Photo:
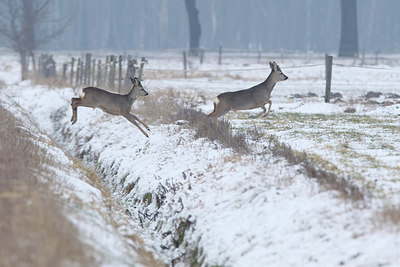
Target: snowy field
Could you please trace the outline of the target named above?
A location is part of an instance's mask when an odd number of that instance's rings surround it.
[[[257,110],[227,114],[226,118],[231,122],[235,133],[242,133],[256,126],[262,137],[250,143],[253,153],[243,154],[204,138],[195,138],[194,130],[177,123],[166,124],[157,122],[150,124],[149,139],[145,137],[125,119],[108,115],[97,109],[79,108],[77,124],[71,125],[70,99],[78,93],[72,88],[51,88],[26,81],[20,82],[16,57],[3,54],[0,58],[0,79],[4,84],[0,92],[1,105],[14,112],[25,114],[39,130],[51,137],[63,150],[83,159],[99,173],[118,205],[130,215],[129,222],[157,257],[167,263],[176,262],[180,267],[203,262],[209,265],[238,266],[398,266],[400,259],[400,95],[400,66],[389,62],[379,65],[361,67],[353,62],[334,58],[332,92],[342,94],[327,104],[323,102],[325,71],[323,56],[287,58],[271,55],[262,59],[228,58],[219,66],[215,57],[206,57],[204,65],[199,65],[196,59],[189,59],[188,79],[183,79],[182,62],[179,56],[151,55],[145,69],[143,85],[149,94],[166,95],[172,89],[194,102],[193,107],[208,113],[212,111],[212,101],[218,93],[248,88],[265,80],[269,73],[267,60],[275,60],[290,79],[277,84],[272,94],[272,112],[268,118],[248,119],[249,115],[261,111]],[[341,197],[336,190],[328,190],[304,172],[302,164],[293,164],[269,151],[271,137],[291,146],[295,153],[305,152],[320,168],[334,173],[352,183],[364,193],[363,200],[351,200]],[[146,102],[139,99],[131,111],[136,115]],[[73,183],[76,191],[80,191],[80,182],[70,178],[64,183]],[[377,97],[366,97],[369,91],[382,93]],[[69,57],[60,54],[56,59],[60,63]],[[123,258],[118,264],[129,265]]]

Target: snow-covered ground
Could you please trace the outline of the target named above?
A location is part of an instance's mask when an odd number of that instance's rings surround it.
[[[249,120],[246,115],[259,110],[227,115],[237,133],[255,125],[265,135],[254,147],[255,152],[268,145],[268,135],[273,135],[297,151],[304,151],[328,169],[350,179],[357,185],[371,192],[364,201],[344,201],[335,191],[323,189],[316,180],[306,176],[299,165],[291,165],[283,158],[273,156],[267,149],[262,153],[248,155],[240,154],[209,140],[194,138],[194,131],[175,124],[153,124],[148,139],[123,118],[113,117],[98,110],[78,108],[78,123],[72,126],[70,122],[71,112],[69,101],[76,93],[71,88],[55,89],[19,81],[18,65],[10,62],[16,57],[3,55],[0,59],[0,79],[7,83],[0,93],[2,104],[16,112],[26,113],[39,129],[52,137],[62,148],[85,159],[96,168],[122,207],[131,213],[130,223],[134,224],[146,244],[161,254],[164,261],[169,262],[186,254],[192,263],[204,261],[210,265],[239,266],[397,266],[400,261],[400,227],[386,218],[388,207],[399,205],[400,182],[399,123],[399,100],[388,95],[400,90],[400,67],[383,65],[376,68],[359,68],[334,65],[333,72],[332,91],[342,93],[344,102],[325,104],[323,99],[324,73],[323,59],[283,59],[279,64],[289,80],[278,84],[272,94],[272,115],[266,119]],[[264,80],[269,73],[266,64],[247,63],[245,59],[230,59],[219,65],[210,57],[202,66],[191,60],[192,68],[205,71],[191,74],[194,78],[184,79],[177,73],[182,63],[179,58],[165,59],[154,56],[147,65],[143,85],[148,92],[174,90],[204,97],[205,102],[196,107],[207,113],[212,110],[212,99],[221,92],[247,88]],[[364,96],[371,90],[383,93],[376,104],[368,103]],[[351,114],[343,113],[348,107],[354,107],[357,111]],[[313,92],[317,97],[304,97]],[[391,100],[391,105],[382,103]],[[392,214],[397,220],[400,215]],[[77,181],[76,190],[80,188]]]

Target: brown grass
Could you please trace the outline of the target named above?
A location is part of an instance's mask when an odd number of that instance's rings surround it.
[[[395,230],[399,231],[400,229],[400,205],[387,204],[377,211],[376,212],[372,219],[373,223],[378,227],[380,227],[388,225],[388,224],[394,227]]]
[[[31,79],[31,80],[34,85],[46,85],[52,88],[63,88],[71,86],[69,82],[61,77],[51,77],[47,78],[40,75],[38,75],[30,74],[28,78]]]
[[[217,141],[221,143],[225,147],[231,148],[237,152],[242,153],[248,153],[252,150],[248,146],[245,134],[234,134],[230,123],[224,119],[217,120],[208,118],[207,115],[200,111],[193,109],[189,108],[179,107],[176,113],[171,117],[173,121],[180,120],[189,121],[189,126],[195,129],[196,133],[195,137],[200,138],[207,138],[213,141]]]
[[[245,134],[233,134],[231,124],[226,120],[216,120],[208,118],[206,114],[198,110],[194,109],[196,101],[205,101],[203,96],[194,96],[186,95],[170,90],[167,92],[154,92],[152,97],[145,97],[138,106],[136,113],[145,117],[147,122],[154,123],[176,123],[181,120],[186,121],[187,122],[187,126],[196,130],[195,138],[207,138],[211,140],[220,142],[223,146],[234,149],[236,151],[242,153],[249,153],[250,150],[247,144]]]
[[[231,124],[226,120],[222,119],[218,120],[210,119],[202,112],[191,108],[193,101],[193,97],[189,97],[171,90],[168,92],[158,92],[151,97],[145,98],[137,108],[137,112],[152,122],[156,121],[160,123],[175,123],[180,120],[187,121],[182,125],[195,129],[197,138],[207,138],[211,140],[220,142],[223,146],[234,149],[236,152],[246,154],[252,152],[247,141],[258,142],[265,137],[263,135],[256,126],[247,130],[240,134],[233,134]],[[370,193],[365,189],[360,188],[354,185],[349,177],[345,178],[325,169],[314,161],[308,157],[306,153],[297,153],[292,150],[290,146],[280,142],[274,137],[269,137],[270,144],[266,153],[271,153],[275,156],[285,158],[290,164],[302,166],[302,170],[308,177],[316,179],[318,183],[328,190],[333,190],[338,191],[341,197],[355,201],[364,200]]]
[[[0,108],[0,217],[0,252],[1,266],[87,266],[92,266],[96,263],[89,256],[88,249],[78,238],[78,232],[74,225],[64,217],[62,205],[50,191],[47,185],[39,182],[39,176],[52,175],[41,166],[48,161],[44,152],[28,140],[29,134],[21,129],[14,117],[1,107]]]
[[[296,153],[287,145],[278,141],[275,137],[271,136],[270,141],[269,149],[274,156],[281,157],[285,158],[289,164],[300,165],[302,166],[303,171],[308,177],[316,179],[318,183],[328,190],[334,190],[339,192],[340,196],[344,198],[349,200],[356,201],[365,200],[370,194],[366,189],[360,188],[353,184],[350,177],[347,178],[339,176],[335,172],[328,171],[321,167],[315,162],[307,156],[306,152],[300,153]]]

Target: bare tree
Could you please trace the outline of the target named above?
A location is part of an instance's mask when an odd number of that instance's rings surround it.
[[[35,60],[34,51],[39,47],[47,43],[62,33],[68,24],[69,20],[68,18],[63,18],[55,21],[49,19],[49,13],[50,5],[53,0],[0,0],[0,8],[1,12],[0,23],[0,34],[4,39],[7,45],[19,54],[21,66],[21,79],[24,80],[27,74],[29,62],[29,58],[32,58],[33,68],[35,68]],[[49,32],[43,31],[43,27],[50,23],[56,23],[57,27]]]
[[[186,8],[188,16],[189,23],[190,41],[190,54],[195,56],[199,54],[199,50],[200,46],[199,44],[200,40],[201,30],[198,14],[200,13],[196,7],[196,5],[195,0],[185,0]]]

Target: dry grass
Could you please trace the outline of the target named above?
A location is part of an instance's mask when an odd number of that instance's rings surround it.
[[[153,93],[153,96],[144,98],[138,106],[136,113],[145,117],[147,122],[154,123],[176,123],[181,120],[186,121],[188,126],[196,130],[196,138],[207,138],[213,141],[216,140],[226,147],[231,148],[240,153],[249,153],[250,150],[247,144],[245,134],[233,134],[231,124],[226,120],[217,120],[208,118],[207,115],[200,111],[194,109],[196,101],[205,101],[203,96],[194,96],[186,95],[170,90],[166,93],[160,92]]]
[[[336,173],[326,170],[308,157],[306,153],[295,153],[291,148],[291,147],[283,143],[279,142],[276,138],[271,136],[270,141],[269,149],[274,156],[281,157],[285,158],[289,164],[302,165],[304,173],[309,177],[316,179],[318,183],[328,190],[334,190],[339,192],[340,196],[344,198],[349,200],[356,201],[364,200],[370,194],[366,189],[362,189],[356,186],[351,182],[351,178],[340,177]]]
[[[372,219],[372,221],[377,227],[382,228],[387,225],[393,226],[394,229],[398,231],[400,230],[400,205],[387,204],[377,211],[376,212]]]
[[[231,148],[237,152],[242,153],[248,153],[252,150],[248,146],[245,134],[233,134],[231,125],[226,119],[217,120],[208,118],[207,115],[200,111],[193,109],[189,108],[179,107],[176,113],[171,117],[173,121],[180,120],[188,121],[190,127],[194,128],[196,131],[196,138],[207,138],[213,141],[217,141],[221,143],[225,147]]]
[[[156,121],[160,123],[175,123],[180,120],[187,121],[182,125],[187,125],[191,128],[196,129],[196,138],[206,138],[220,142],[223,146],[234,149],[237,153],[252,153],[247,140],[257,143],[264,138],[262,133],[255,126],[246,130],[239,134],[233,134],[231,124],[226,120],[221,120],[210,119],[202,112],[194,109],[190,107],[193,102],[193,97],[189,97],[171,90],[168,92],[158,92],[151,97],[146,97],[138,107],[137,112],[152,122]],[[302,170],[308,177],[316,179],[325,189],[338,191],[341,197],[355,201],[363,200],[369,193],[366,189],[362,189],[356,186],[351,182],[351,178],[347,178],[340,176],[334,172],[327,170],[314,161],[305,153],[297,153],[291,149],[292,148],[273,137],[269,137],[270,143],[269,148],[265,153],[271,153],[277,157],[283,157],[291,164],[298,165],[302,165]]]
[[[22,130],[15,118],[0,106],[0,219],[0,252],[1,266],[92,266],[96,263],[89,256],[88,249],[78,238],[78,230],[64,217],[61,204],[45,184],[39,182],[39,178],[50,174],[41,166],[48,161],[45,153],[27,139],[28,134]]]
[[[38,75],[30,74],[28,78],[31,79],[32,83],[35,85],[46,85],[50,87],[51,88],[63,88],[71,86],[68,81],[65,80],[61,77],[53,77],[47,78],[40,75]]]

